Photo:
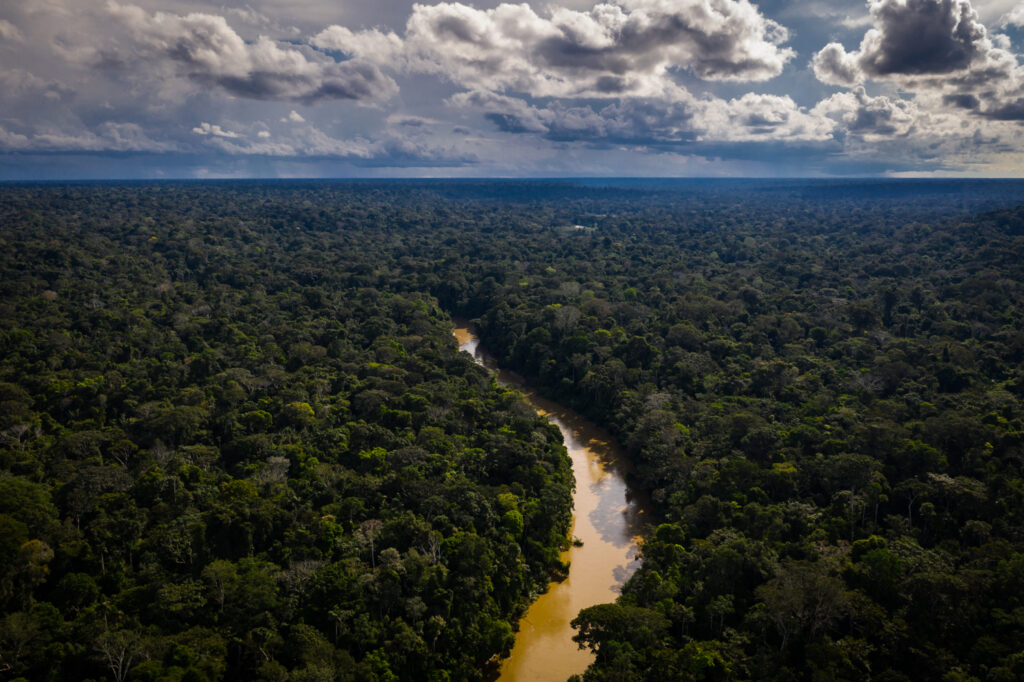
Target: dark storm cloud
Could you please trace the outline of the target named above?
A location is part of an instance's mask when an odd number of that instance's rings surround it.
[[[975,110],[979,108],[980,102],[976,96],[971,94],[952,94],[943,96],[943,103],[960,109]]]
[[[865,35],[857,51],[849,53],[839,43],[831,43],[816,54],[813,63],[815,73],[822,82],[850,86],[867,78],[909,77],[943,75],[966,70],[982,58],[991,47],[985,28],[968,0],[871,0],[870,9],[874,26]]]
[[[982,114],[986,117],[994,120],[1005,121],[1024,121],[1024,97],[1013,101],[1006,102],[994,107],[991,107]]]
[[[813,65],[816,76],[825,83],[850,86],[872,79],[894,81],[906,91],[924,97],[953,111],[995,121],[1024,120],[1023,93],[1024,74],[1006,36],[989,34],[968,0],[872,0],[871,11],[874,27],[866,33],[858,51],[848,52],[838,43],[829,44],[815,55]],[[858,104],[848,122],[850,132],[865,130],[896,134],[902,127],[887,127],[881,112],[868,111]]]
[[[966,69],[982,52],[986,31],[968,0],[883,0],[872,5],[872,13],[876,20],[877,33],[871,34],[863,47],[859,64],[869,76],[941,74]]]
[[[893,123],[893,109],[881,109],[861,108],[856,111],[856,116],[847,124],[847,132],[863,135],[868,134],[884,136],[890,136],[897,132],[898,128]]]
[[[493,124],[499,131],[509,133],[518,133],[535,132],[531,127],[525,124],[518,116],[509,113],[495,112],[488,112],[484,114],[484,118]]]

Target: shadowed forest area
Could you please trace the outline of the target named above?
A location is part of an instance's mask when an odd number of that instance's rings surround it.
[[[1024,678],[1024,211],[1024,183],[1012,181],[573,181],[155,183],[0,186],[0,679],[219,680],[479,680],[511,646],[516,617],[551,578],[562,574],[573,481],[558,431],[456,349],[450,316],[473,317],[485,347],[544,393],[610,430],[623,443],[660,522],[643,545],[641,566],[617,603],[586,608],[577,619],[578,641],[598,654],[584,680],[876,679],[1013,680]]]

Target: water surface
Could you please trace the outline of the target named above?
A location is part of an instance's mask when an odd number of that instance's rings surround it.
[[[626,462],[608,433],[567,408],[538,396],[515,374],[500,369],[482,349],[472,327],[459,320],[454,333],[461,349],[471,354],[478,363],[497,372],[500,383],[513,386],[525,394],[530,403],[561,430],[572,464],[576,485],[572,534],[583,542],[582,546],[572,547],[562,557],[571,563],[568,578],[561,582],[554,582],[529,608],[519,622],[519,629],[511,656],[502,663],[499,680],[510,682],[563,682],[571,675],[583,672],[594,658],[588,650],[580,650],[571,638],[574,632],[569,623],[582,608],[616,600],[623,584],[638,566],[637,547],[644,518],[643,507],[625,484]]]

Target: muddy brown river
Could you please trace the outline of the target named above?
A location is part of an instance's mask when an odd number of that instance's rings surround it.
[[[482,349],[472,327],[463,321],[456,321],[455,335],[461,350],[469,352],[478,363],[496,372],[500,383],[519,389],[534,407],[560,429],[571,460],[576,482],[572,535],[582,541],[582,546],[574,546],[562,556],[571,563],[568,578],[560,582],[552,582],[521,618],[511,656],[502,663],[499,680],[510,682],[563,682],[571,675],[583,672],[594,658],[588,650],[580,650],[571,638],[574,632],[569,623],[584,607],[613,601],[619,594],[621,587],[637,568],[637,549],[644,518],[643,505],[627,487],[625,480],[626,463],[608,433],[574,412],[535,394],[517,375],[500,369]]]

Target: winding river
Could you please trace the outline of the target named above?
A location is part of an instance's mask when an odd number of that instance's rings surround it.
[[[570,675],[582,673],[594,658],[588,650],[580,650],[571,638],[574,632],[569,623],[584,607],[613,601],[619,594],[621,587],[638,566],[637,549],[644,518],[643,506],[625,483],[626,462],[609,434],[574,412],[537,395],[516,374],[500,369],[481,347],[472,327],[464,321],[456,320],[455,335],[461,350],[469,352],[478,363],[496,372],[501,383],[515,387],[524,394],[533,407],[561,430],[572,464],[576,485],[572,534],[582,542],[582,546],[572,546],[562,557],[571,563],[568,578],[560,582],[552,582],[521,618],[514,647],[509,658],[502,663],[499,680],[510,682],[564,682]]]

